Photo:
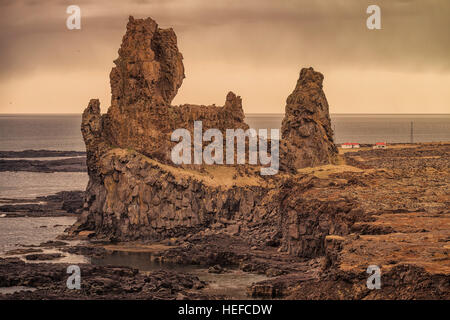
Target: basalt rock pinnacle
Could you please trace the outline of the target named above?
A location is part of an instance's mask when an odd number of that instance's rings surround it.
[[[172,29],[160,29],[155,21],[150,18],[137,20],[130,16],[127,26],[127,31],[123,38],[121,47],[118,52],[120,56],[114,62],[116,66],[112,70],[110,75],[112,98],[111,105],[128,106],[142,101],[156,104],[170,104],[182,83],[185,76],[181,53],[178,51],[176,35]]]
[[[282,135],[284,142],[282,147],[281,162],[285,168],[293,170],[306,167],[312,167],[332,163],[337,155],[337,149],[333,141],[333,134],[329,112],[329,108],[327,100],[323,90],[323,75],[312,68],[303,68],[301,72],[295,88],[291,95],[287,99],[287,104],[285,110],[285,117],[282,123]]]

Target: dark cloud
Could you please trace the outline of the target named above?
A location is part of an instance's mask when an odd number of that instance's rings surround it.
[[[375,68],[426,70],[448,70],[450,66],[449,52],[450,48],[450,2],[446,0],[392,0],[376,1],[382,8],[382,31],[370,31],[365,28],[366,15],[365,10],[373,1],[356,0],[320,1],[293,0],[289,1],[254,0],[241,1],[177,0],[90,1],[86,0],[75,1],[82,9],[82,31],[67,31],[65,27],[67,1],[47,1],[17,0],[2,2],[0,49],[0,67],[4,76],[17,72],[32,71],[36,68],[90,68],[94,66],[103,66],[104,55],[116,50],[128,15],[152,16],[163,26],[173,26],[180,36],[190,40],[179,40],[188,52],[199,53],[195,45],[204,46],[207,59],[229,59],[262,63],[276,63],[281,60],[304,60],[341,67],[353,66]],[[222,39],[226,44],[218,42],[217,38]],[[95,48],[103,51],[92,52]]]
[[[163,27],[173,27],[178,35],[180,49],[184,55],[188,81],[191,69],[200,70],[202,65],[240,65],[253,70],[261,69],[274,70],[295,70],[296,74],[301,66],[311,65],[328,72],[335,70],[367,70],[437,74],[450,72],[450,0],[315,0],[225,0],[221,1],[203,0],[50,0],[46,1],[26,0],[0,0],[0,86],[11,80],[42,72],[60,74],[63,79],[69,72],[82,71],[104,74],[106,79],[117,51],[129,14],[138,17],[152,17]],[[366,6],[376,3],[382,8],[382,30],[371,31],[366,28]],[[68,31],[65,25],[67,16],[66,9],[69,4],[80,5],[82,13],[82,30]]]

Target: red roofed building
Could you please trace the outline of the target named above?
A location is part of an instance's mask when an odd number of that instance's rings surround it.
[[[387,147],[387,143],[385,142],[377,142],[373,147],[373,149],[386,149]]]
[[[360,144],[358,143],[343,143],[342,145],[341,143],[341,148],[349,149],[352,148],[360,148]]]

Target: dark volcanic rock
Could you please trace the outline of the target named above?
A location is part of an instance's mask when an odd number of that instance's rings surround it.
[[[61,209],[69,213],[79,213],[83,206],[84,198],[84,191],[62,191],[52,195],[39,197],[36,199],[43,201],[61,203]]]
[[[67,246],[68,244],[67,242],[61,241],[55,240],[57,241],[51,240],[44,242],[39,245],[39,247],[49,248],[62,247]]]
[[[337,271],[333,271],[324,275],[321,281],[313,280],[299,282],[297,286],[293,288],[287,298],[290,299],[305,299],[322,300],[326,299],[337,300],[363,300],[381,299],[404,300],[446,300],[450,299],[450,277],[445,274],[430,274],[420,267],[412,265],[398,265],[389,270],[382,272],[381,285],[381,289],[377,290],[368,290],[366,284],[368,275],[365,271],[357,272],[353,271],[349,272]]]
[[[312,167],[332,163],[335,161],[337,154],[337,149],[333,141],[333,134],[329,112],[329,108],[327,100],[323,91],[323,75],[312,68],[305,68],[301,70],[299,79],[295,88],[291,95],[287,99],[287,103],[285,111],[285,116],[282,123],[282,135],[283,141],[280,155],[282,168],[293,170],[306,167]]]
[[[0,160],[0,171],[17,171],[40,172],[50,173],[55,172],[86,172],[86,159],[83,157],[76,158],[72,158],[53,160]]]
[[[40,253],[44,251],[42,249],[28,248],[18,248],[20,249],[15,249],[7,251],[5,254],[7,256],[16,255],[20,255],[32,253]]]
[[[68,277],[67,270],[68,264],[52,263],[26,263],[16,258],[0,259],[0,287],[24,286],[35,288],[35,291],[23,291],[6,295],[0,294],[0,299],[14,300],[23,299],[174,299],[180,294],[191,299],[214,298],[210,296],[203,296],[193,291],[204,287],[205,283],[201,281],[195,276],[167,271],[154,271],[144,275],[136,269],[125,267],[115,267],[109,266],[103,267],[84,264],[79,265],[82,274],[81,283],[81,290],[68,290],[66,283]]]
[[[142,101],[152,104],[170,104],[182,83],[185,76],[181,53],[178,51],[176,35],[172,29],[160,29],[156,22],[150,18],[143,20],[130,17],[119,53],[119,58],[114,61],[115,65],[110,74],[112,98],[112,105],[127,107]]]
[[[72,215],[80,212],[83,206],[84,200],[84,191],[62,191],[53,195],[45,196],[41,196],[31,200],[29,199],[1,199],[4,204],[0,206],[0,212],[6,212],[8,217],[14,217],[31,216],[35,217],[48,216],[53,216]],[[9,203],[15,203],[13,204],[7,204]]]
[[[216,128],[222,130],[236,128],[248,129],[243,120],[244,116],[241,98],[233,93],[228,93],[224,107],[188,105],[174,106],[169,105],[180,87],[184,76],[184,70],[181,53],[178,51],[176,35],[172,29],[162,29],[151,19],[136,19],[130,17],[119,53],[119,57],[115,61],[116,66],[112,69],[110,77],[112,95],[110,107],[106,115],[100,116],[100,102],[96,99],[91,100],[83,115],[82,130],[87,149],[87,162],[90,175],[98,174],[98,161],[102,154],[115,147],[135,150],[142,154],[166,163],[172,164],[170,150],[176,143],[171,141],[171,133],[180,127],[193,131],[193,121],[202,121],[204,131],[210,128]]]
[[[235,187],[223,185],[219,186],[200,174],[189,174],[180,169],[172,168],[146,158],[137,153],[131,153],[118,149],[105,154],[102,158],[102,184],[91,181],[88,186],[86,200],[89,205],[73,228],[77,232],[83,230],[95,230],[97,234],[116,240],[161,239],[200,231],[221,219],[226,219],[235,221],[244,220],[258,205],[267,192],[263,181],[251,185]]]
[[[99,258],[103,257],[107,255],[107,251],[104,247],[100,247],[78,245],[76,246],[69,246],[61,248],[60,250],[67,253],[81,255],[89,257],[94,257]]]
[[[69,157],[84,156],[86,152],[74,151],[65,151],[43,150],[25,150],[23,151],[0,151],[0,158],[27,158],[50,157]]]
[[[241,98],[230,91],[223,107],[190,105],[170,106],[171,101],[175,95],[184,77],[182,57],[178,50],[173,30],[161,30],[152,19],[135,19],[130,17],[117,60],[111,74],[112,101],[107,114],[101,116],[99,100],[92,99],[83,114],[81,129],[86,144],[88,171],[90,178],[86,193],[85,212],[71,231],[75,233],[84,230],[95,230],[97,235],[116,240],[157,239],[198,232],[222,220],[226,220],[225,231],[237,236],[242,230],[253,235],[254,241],[266,243],[265,235],[280,235],[277,196],[268,190],[276,190],[277,178],[263,178],[247,166],[223,166],[219,169],[196,165],[175,167],[171,160],[171,149],[177,143],[171,141],[171,133],[180,127],[190,131],[192,136],[194,121],[202,121],[203,129],[218,128],[225,135],[227,129],[249,129],[245,123]],[[327,103],[322,90],[322,75],[310,69],[303,69],[295,92],[289,97],[284,129],[285,139],[294,150],[289,155],[290,166],[298,167],[328,163],[332,160],[336,149],[333,144]],[[279,237],[273,239],[272,244],[280,243]]]
[[[187,105],[175,106],[169,105],[181,84],[184,73],[173,30],[160,30],[152,19],[138,20],[130,18],[115,67],[111,73],[112,101],[107,114],[101,116],[99,100],[91,100],[83,115],[82,130],[86,145],[89,180],[82,215],[70,231],[70,236],[90,234],[89,239],[97,241],[160,240],[177,237],[169,243],[175,247],[153,256],[155,260],[209,266],[214,273],[224,267],[235,267],[245,272],[255,272],[275,277],[262,284],[253,286],[248,292],[253,296],[285,296],[293,292],[300,282],[306,285],[319,282],[320,292],[305,291],[307,297],[328,296],[330,274],[335,274],[337,293],[350,283],[358,283],[361,270],[372,264],[393,268],[396,277],[403,274],[412,275],[410,280],[402,282],[401,297],[416,297],[427,292],[434,299],[437,286],[442,289],[441,276],[448,277],[448,258],[441,242],[447,241],[448,201],[448,157],[439,153],[431,158],[420,152],[420,159],[398,157],[401,163],[414,163],[402,171],[394,164],[388,165],[392,170],[377,169],[378,160],[385,167],[393,158],[379,160],[375,152],[343,156],[351,162],[344,165],[332,165],[337,159],[337,150],[334,144],[327,101],[322,88],[323,76],[311,68],[302,70],[294,92],[287,98],[286,115],[282,125],[281,165],[287,171],[273,177],[261,177],[252,166],[207,166],[193,165],[175,166],[170,160],[170,151],[175,143],[169,140],[174,129],[185,128],[192,132],[195,119],[203,122],[203,129],[246,129],[241,98],[232,93],[227,94],[224,107]],[[411,295],[407,286],[415,279],[433,282],[426,288],[415,286]],[[403,261],[414,261],[417,265],[404,272],[397,267]],[[343,297],[366,297],[351,289]],[[157,280],[156,287],[167,288],[166,282]],[[401,155],[402,151],[384,153],[388,156]],[[415,251],[406,243],[413,243],[419,248]],[[367,295],[378,299],[387,295]],[[424,266],[423,273],[414,268]],[[131,291],[140,290],[130,284]]]
[[[30,254],[25,256],[25,259],[28,260],[32,261],[39,260],[52,260],[57,259],[62,257],[64,256],[60,253],[50,253],[46,254]]]

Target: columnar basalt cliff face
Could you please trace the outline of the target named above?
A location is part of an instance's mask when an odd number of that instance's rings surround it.
[[[269,187],[262,179],[236,183],[231,178],[222,180],[221,184],[211,178],[211,174],[185,170],[162,164],[138,153],[117,148],[109,151],[102,156],[100,164],[101,169],[99,173],[102,178],[101,184],[90,182],[85,201],[90,204],[84,215],[77,223],[77,228],[96,230],[101,237],[124,240],[151,239],[157,240],[199,231],[219,221],[227,221],[227,225],[238,225],[238,221],[245,221],[257,209],[262,198],[267,194]],[[232,176],[233,168],[228,168]]]
[[[329,112],[329,108],[327,100],[323,91],[323,75],[312,68],[303,68],[301,72],[295,88],[291,95],[287,98],[287,103],[285,111],[285,117],[282,123],[282,132],[283,142],[281,156],[281,163],[284,168],[293,170],[306,167],[312,167],[325,164],[333,163],[337,155],[337,149],[333,141],[333,134]]]

